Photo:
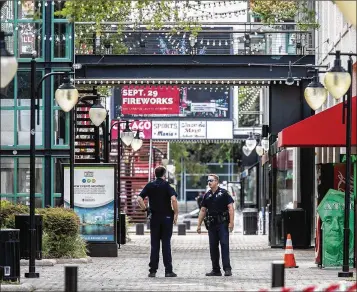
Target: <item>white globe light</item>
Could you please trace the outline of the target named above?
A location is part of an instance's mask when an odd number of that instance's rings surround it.
[[[348,22],[350,22],[356,29],[356,21],[357,23],[356,17],[357,19],[356,13],[357,9],[356,5],[356,1],[352,1],[348,0],[349,1],[345,1],[337,0],[339,1],[334,1],[334,2]]]
[[[257,145],[255,149],[257,154],[260,156],[262,156],[264,154],[264,150],[262,146],[258,145]]]
[[[245,144],[250,151],[251,151],[255,148],[257,143],[256,139],[252,138],[254,137],[250,137],[246,139]]]
[[[261,143],[262,146],[265,151],[268,151],[269,149],[269,139],[267,137],[263,137],[265,138],[262,138]]]
[[[62,85],[59,86],[55,93],[55,99],[58,104],[64,112],[69,112],[77,103],[79,94],[77,89],[69,82],[69,78],[67,77]]]
[[[140,138],[139,131],[138,131],[133,139],[131,143],[131,146],[134,151],[138,151],[142,146],[143,144],[143,140]]]
[[[351,77],[349,73],[347,72],[328,72],[325,74],[324,81],[325,85],[327,89],[335,99],[339,99],[345,95],[351,84]]]
[[[126,121],[126,128],[124,130],[120,135],[122,141],[126,146],[130,146],[134,138],[134,131],[133,133],[130,129],[129,123],[130,122]]]
[[[252,151],[248,149],[248,148],[245,144],[242,148],[242,150],[245,156],[249,156],[250,155]]]
[[[321,87],[306,87],[304,93],[305,99],[308,104],[311,108],[312,109],[316,111],[318,109],[324,104],[328,96],[328,92],[323,86]]]
[[[107,113],[106,109],[100,104],[95,104],[90,108],[89,112],[89,116],[92,122],[95,126],[97,126],[101,125],[104,120],[106,119]]]

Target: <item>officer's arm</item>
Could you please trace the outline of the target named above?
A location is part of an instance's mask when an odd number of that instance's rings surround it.
[[[204,218],[205,218],[206,214],[206,209],[207,211],[206,207],[201,207],[199,214],[198,223],[198,227],[200,227]]]
[[[234,226],[234,210],[233,203],[231,203],[228,205],[229,217],[229,224],[232,226]]]
[[[144,198],[146,197],[148,193],[148,189],[147,185],[146,185],[139,195],[137,199],[137,201],[139,205],[142,210],[146,210],[146,206],[144,202]]]

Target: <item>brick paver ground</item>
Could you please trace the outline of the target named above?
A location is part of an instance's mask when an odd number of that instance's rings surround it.
[[[231,249],[231,261],[233,277],[205,277],[205,273],[211,270],[208,246],[208,238],[206,234],[199,235],[191,234],[184,236],[173,235],[172,243],[174,271],[178,274],[178,278],[165,278],[161,259],[158,273],[156,278],[147,278],[150,246],[149,241],[149,235],[138,236],[131,233],[131,241],[121,247],[118,258],[94,258],[92,263],[79,265],[79,291],[257,291],[261,288],[269,288],[271,284],[271,263],[275,260],[282,260],[284,256],[284,249],[271,249],[268,245],[267,236],[259,235],[244,235],[236,233],[230,237]],[[340,280],[337,276],[338,270],[318,269],[314,263],[314,250],[295,250],[295,257],[299,268],[286,270],[286,286],[303,287],[313,284],[324,284],[336,282]],[[58,264],[51,267],[37,267],[37,271],[40,272],[40,279],[25,279],[22,274],[27,271],[27,267],[22,267],[21,273],[22,277],[21,282],[31,284],[36,287],[36,291],[64,291],[64,265]]]

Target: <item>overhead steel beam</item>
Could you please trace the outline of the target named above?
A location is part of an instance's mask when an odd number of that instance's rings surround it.
[[[265,55],[195,55],[193,56],[185,55],[78,55],[77,54],[76,59],[77,64],[81,64],[81,69],[75,70],[75,76],[76,82],[81,81],[90,80],[99,84],[117,83],[121,84],[125,81],[128,83],[137,81],[137,85],[142,82],[157,83],[160,81],[169,83],[177,81],[181,83],[204,81],[224,84],[233,83],[233,81],[248,81],[246,82],[264,81],[285,80],[288,75],[289,67],[289,61],[293,64],[292,69],[293,77],[300,79],[308,78],[306,66],[313,65],[315,60],[315,55],[300,56],[292,55],[281,55],[277,56]]]

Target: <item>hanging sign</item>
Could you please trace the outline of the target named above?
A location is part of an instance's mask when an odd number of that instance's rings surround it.
[[[206,139],[206,121],[180,121],[180,135],[179,135],[181,139]]]
[[[152,139],[178,139],[179,137],[179,121],[152,121]]]
[[[121,92],[121,114],[125,115],[148,116],[146,115],[155,116],[178,115],[180,111],[180,94],[179,87],[175,86],[123,86]]]
[[[115,164],[99,164],[95,166],[90,165],[74,165],[74,212],[78,215],[80,222],[80,233],[84,240],[96,242],[111,242],[116,241],[116,222],[115,175]],[[65,207],[69,207],[70,203],[70,167],[66,165],[63,172],[64,196]]]

